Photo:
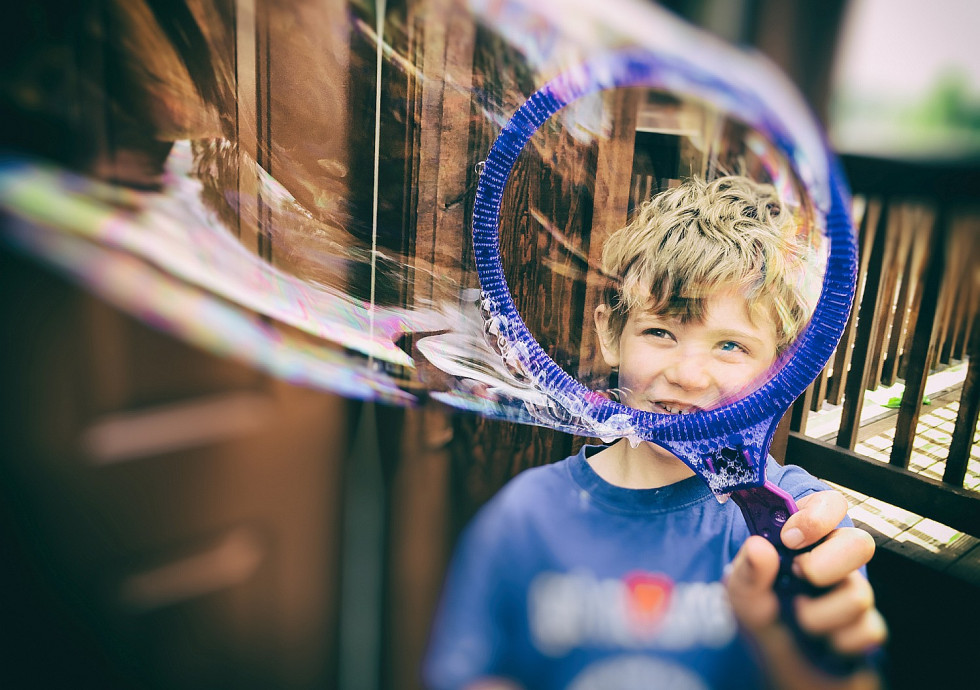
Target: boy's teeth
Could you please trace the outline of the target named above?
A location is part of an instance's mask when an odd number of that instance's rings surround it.
[[[657,404],[665,413],[672,414],[678,414],[682,415],[689,414],[696,411],[698,408],[691,406],[683,406],[667,404],[659,401]]]

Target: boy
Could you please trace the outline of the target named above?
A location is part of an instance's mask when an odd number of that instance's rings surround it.
[[[426,680],[435,688],[638,689],[877,687],[877,676],[868,668],[845,678],[828,678],[808,663],[780,618],[772,587],[779,564],[775,549],[761,537],[751,537],[734,502],[720,503],[682,461],[652,442],[633,447],[623,438],[607,447],[588,447],[561,462],[528,470],[514,479],[485,506],[464,535],[454,559],[427,659]],[[609,238],[602,253],[605,273],[620,277],[594,313],[603,358],[617,371],[624,404],[668,415],[709,408],[756,385],[806,322],[809,313],[795,278],[804,262],[786,211],[782,211],[773,189],[737,176],[711,181],[690,180],[648,202],[630,224]],[[844,654],[860,654],[883,643],[886,632],[861,569],[874,553],[873,540],[846,520],[846,500],[798,468],[769,461],[767,477],[796,498],[801,510],[786,522],[781,538],[791,549],[821,543],[794,561],[798,573],[828,593],[795,601],[800,626]]]

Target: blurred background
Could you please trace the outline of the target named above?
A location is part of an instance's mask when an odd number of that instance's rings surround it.
[[[0,650],[2,688],[420,688],[418,666],[454,539],[473,513],[508,479],[524,468],[564,458],[585,440],[556,431],[483,419],[432,405],[408,408],[354,400],[295,385],[186,344],[115,308],[22,254],[0,245],[0,382],[0,619],[6,634]],[[975,449],[980,269],[977,229],[980,158],[980,53],[971,46],[980,25],[980,8],[968,0],[920,3],[909,0],[690,0],[660,5],[729,42],[761,50],[789,76],[825,125],[854,185],[862,243],[861,307],[835,360],[786,419],[775,453],[841,486],[881,547],[870,572],[894,634],[887,670],[894,688],[970,684],[972,625],[980,611],[980,466]],[[380,10],[395,59],[387,62],[380,213],[403,232],[381,240],[406,255],[446,252],[445,239],[466,225],[473,195],[471,171],[450,197],[426,198],[418,179],[440,174],[431,146],[455,156],[452,139],[426,140],[422,125],[436,97],[444,129],[463,128],[483,151],[491,134],[452,116],[460,93],[426,91],[426,70],[475,81],[507,66],[468,66],[461,54],[474,29],[452,23],[449,0],[374,3],[254,0],[26,2],[4,10],[0,149],[32,154],[133,190],[155,189],[175,140],[226,134],[310,208],[324,208],[318,190],[344,189],[347,230],[363,239],[372,196],[372,170],[355,162],[344,171],[325,163],[373,137],[375,24]],[[299,59],[313,50],[338,70],[312,74]],[[238,239],[260,256],[269,256],[268,240],[245,229]],[[650,133],[623,135],[632,156],[650,148]],[[328,135],[309,145],[312,123],[347,123]],[[634,168],[634,186],[665,183]],[[414,228],[429,224],[428,247]]]

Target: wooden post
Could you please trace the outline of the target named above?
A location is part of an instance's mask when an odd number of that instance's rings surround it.
[[[824,400],[827,398],[828,380],[828,371],[829,367],[825,366],[814,381],[811,387],[812,391],[810,406],[811,411],[817,412],[822,408]]]
[[[968,347],[969,363],[966,379],[963,384],[958,413],[950,446],[943,478],[944,482],[962,488],[973,444],[980,411],[980,319],[975,319]]]
[[[911,213],[912,217],[907,227],[912,238],[910,247],[905,262],[905,268],[895,310],[895,319],[884,369],[881,377],[884,384],[890,386],[894,384],[898,375],[900,362],[907,340],[907,331],[910,325],[910,315],[916,287],[919,283],[926,249],[929,241],[928,227],[924,227],[922,208],[916,208]]]
[[[598,145],[593,213],[588,254],[589,263],[579,360],[579,377],[593,380],[609,374],[609,369],[599,354],[597,337],[593,324],[593,312],[598,305],[605,282],[594,269],[601,264],[601,252],[605,241],[612,232],[624,226],[627,221],[633,163],[637,113],[640,102],[640,92],[635,89],[618,89],[604,96],[604,107],[613,126],[608,139],[601,139]]]
[[[900,296],[896,299],[896,289],[900,294],[904,289],[904,281],[899,288],[899,279],[905,272],[905,267],[909,260],[909,247],[912,239],[911,218],[912,211],[907,204],[903,204],[898,214],[895,225],[896,235],[888,244],[895,246],[891,257],[886,258],[887,274],[884,296],[881,306],[883,311],[876,341],[874,362],[868,385],[868,390],[874,390],[884,381],[886,366],[892,365],[892,344],[901,340],[901,332],[904,326],[904,311],[899,311]]]
[[[835,352],[833,367],[833,374],[829,382],[827,393],[827,399],[831,404],[840,405],[843,399],[844,385],[850,368],[856,331],[857,315],[861,305],[859,298],[863,293],[874,237],[874,230],[880,216],[884,211],[883,203],[874,203],[869,199],[865,202],[860,225],[860,242],[859,265],[856,290],[856,300],[851,310],[844,332]]]
[[[892,320],[894,295],[898,272],[896,262],[898,254],[899,236],[907,211],[904,204],[895,204],[889,216],[889,221],[885,228],[884,256],[881,257],[882,269],[876,304],[875,330],[872,334],[868,359],[867,377],[865,383],[867,390],[874,391],[879,386],[885,349],[885,343]]]
[[[878,310],[878,298],[880,291],[886,235],[885,228],[891,210],[887,198],[882,203],[882,210],[878,217],[865,280],[850,370],[845,387],[841,424],[836,442],[838,446],[853,449],[856,443],[864,399],[864,393],[868,367],[868,358],[872,335],[876,330]]]
[[[908,467],[926,383],[935,350],[937,317],[946,262],[946,244],[948,217],[944,206],[940,205],[936,216],[931,251],[923,281],[923,293],[908,359],[905,390],[899,411],[890,461],[892,465],[904,468]]]
[[[792,407],[792,415],[790,425],[790,431],[805,432],[807,419],[810,409],[810,403],[813,393],[813,384],[810,384],[801,396],[797,398]]]

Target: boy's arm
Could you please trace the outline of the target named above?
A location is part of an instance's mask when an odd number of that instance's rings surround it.
[[[513,527],[499,493],[467,526],[455,548],[432,627],[423,665],[424,686],[431,689],[502,690],[517,690],[496,676],[503,676],[511,644],[508,629],[509,612],[514,598],[507,574],[514,569],[511,557]]]
[[[820,542],[810,551],[796,557],[793,570],[813,584],[830,589],[818,597],[799,597],[796,602],[797,619],[802,629],[818,637],[825,637],[833,648],[843,654],[859,655],[881,646],[887,636],[884,620],[874,606],[873,591],[859,570],[871,560],[875,543],[865,531],[851,527],[837,527],[846,514],[847,502],[838,491],[821,491],[798,500],[799,511],[786,522],[781,534],[784,544],[796,550]],[[784,690],[819,688],[849,690],[880,688],[880,680],[874,669],[866,668],[846,677],[830,676],[811,664],[797,645],[792,632],[780,621],[778,599],[773,589],[779,565],[778,555],[774,547],[761,537],[749,537],[734,560],[726,583],[736,618],[757,642],[767,672],[775,687]]]

